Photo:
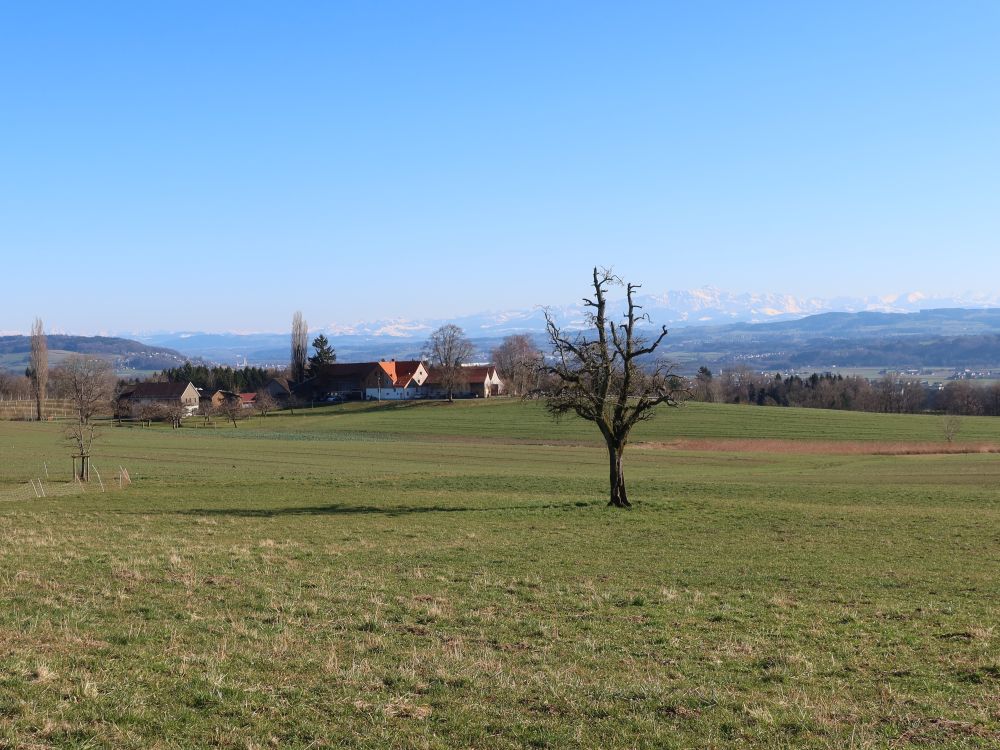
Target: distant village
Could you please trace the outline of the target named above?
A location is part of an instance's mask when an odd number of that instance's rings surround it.
[[[116,412],[118,416],[142,417],[150,408],[178,407],[188,416],[199,412],[224,411],[228,408],[262,409],[352,401],[408,401],[420,399],[463,398],[488,398],[505,394],[504,384],[494,364],[463,364],[457,371],[459,377],[449,378],[442,371],[420,360],[381,360],[370,362],[338,363],[321,364],[310,369],[310,376],[298,383],[285,376],[271,377],[259,390],[252,392],[234,392],[218,388],[198,387],[192,382],[140,382],[129,385],[117,395]]]

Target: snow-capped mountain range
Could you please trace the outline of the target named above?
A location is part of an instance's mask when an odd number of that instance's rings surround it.
[[[858,312],[867,311],[903,313],[935,308],[977,308],[1000,307],[1000,295],[972,294],[945,297],[928,295],[918,292],[877,297],[804,298],[786,294],[731,293],[711,287],[646,295],[636,298],[654,323],[673,326],[716,325],[738,322],[763,322],[798,318],[825,312]],[[540,306],[533,309],[490,311],[444,320],[389,319],[351,323],[332,323],[317,329],[331,336],[350,336],[416,338],[423,337],[443,323],[452,322],[462,327],[469,336],[492,336],[545,331],[544,309]],[[562,326],[572,328],[584,325],[584,308],[582,304],[549,307]]]
[[[645,295],[636,298],[655,325],[668,325],[674,337],[696,338],[700,327],[708,333],[711,328],[731,324],[760,324],[795,320],[822,313],[835,312],[854,313],[867,312],[908,313],[941,308],[1000,308],[1000,295],[970,294],[955,296],[932,296],[916,292],[878,297],[804,298],[786,294],[731,293],[710,287]],[[408,358],[418,356],[429,333],[444,323],[455,323],[486,352],[501,338],[512,333],[542,334],[545,329],[544,308],[536,308],[485,312],[448,319],[388,319],[309,326],[310,337],[324,332],[344,360],[384,357]],[[279,364],[287,360],[288,332],[254,333],[158,332],[142,334],[130,333],[130,337],[146,343],[176,349],[190,356],[226,363]],[[580,302],[548,308],[565,330],[586,326],[585,307]],[[612,301],[616,313],[622,311],[621,298]]]

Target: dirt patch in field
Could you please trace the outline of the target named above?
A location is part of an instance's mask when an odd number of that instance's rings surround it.
[[[686,438],[665,442],[648,442],[636,443],[635,447],[642,449],[711,452],[752,452],[819,455],[906,455],[1000,453],[1000,445],[989,443],[967,443],[951,444],[935,442],[832,441],[828,440],[722,438]]]

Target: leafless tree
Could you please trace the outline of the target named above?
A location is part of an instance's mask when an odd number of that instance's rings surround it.
[[[984,389],[982,401],[984,409],[984,414],[991,416],[1000,416],[1000,383],[996,382]]]
[[[219,406],[219,410],[228,420],[232,422],[234,428],[238,428],[238,420],[246,416],[241,400],[238,395],[232,394],[228,394]]]
[[[99,413],[110,412],[116,388],[116,382],[113,368],[108,361],[73,353],[53,370],[53,383],[58,394],[72,403],[77,419],[66,428],[66,438],[75,451],[74,461],[79,460],[78,479],[88,482],[92,445],[98,434],[92,420]]]
[[[425,345],[425,355],[447,394],[449,401],[453,401],[455,391],[460,389],[467,381],[462,367],[472,359],[475,349],[460,327],[453,324],[445,324],[433,332]]]
[[[943,418],[942,425],[943,434],[947,443],[952,443],[957,436],[961,428],[961,418],[956,415],[947,415]]]
[[[266,389],[262,389],[257,392],[255,402],[255,406],[258,413],[265,417],[272,411],[277,408],[277,402],[271,394]]]
[[[5,398],[9,398],[12,394],[14,390],[14,378],[9,375],[6,371],[0,369],[0,399]]]
[[[0,373],[0,396],[13,399],[28,399],[33,397],[33,389],[30,377],[19,375],[16,376]]]
[[[873,389],[878,411],[888,413],[914,413],[920,410],[926,399],[926,391],[919,381],[903,377],[896,373],[885,373],[882,379],[875,384]]]
[[[960,380],[947,383],[939,395],[941,404],[948,414],[957,415],[977,415],[983,412],[984,397],[987,392],[985,388],[978,386],[967,380]]]
[[[217,411],[216,408],[211,399],[206,399],[200,402],[198,410],[198,414],[204,418],[204,424],[207,425],[211,424],[212,417],[216,415]]]
[[[187,410],[183,404],[178,401],[166,401],[160,408],[160,416],[174,429],[180,428],[182,420],[187,414]]]
[[[593,269],[593,298],[584,298],[590,330],[569,334],[561,331],[551,313],[546,311],[547,329],[554,357],[548,369],[558,380],[557,390],[547,399],[548,410],[556,417],[572,412],[596,424],[605,440],[610,460],[610,506],[629,507],[622,467],[622,457],[631,429],[639,422],[653,418],[660,403],[676,406],[688,393],[667,363],[651,359],[668,333],[664,326],[649,339],[636,330],[638,324],[650,320],[633,298],[639,284],[626,283],[610,269]],[[627,310],[619,324],[607,318],[607,292],[611,286],[625,286]]]
[[[32,326],[30,340],[30,355],[29,366],[27,374],[31,381],[32,387],[32,394],[36,402],[36,418],[41,421],[44,416],[44,403],[47,393],[47,387],[49,371],[48,364],[47,338],[44,332],[43,322],[40,318],[36,318]]]
[[[492,351],[492,360],[504,383],[504,391],[511,395],[522,397],[538,386],[539,376],[544,359],[531,337],[525,334],[515,334],[505,338],[501,344]]]
[[[53,372],[53,379],[56,392],[62,397],[70,401],[80,424],[88,424],[93,416],[99,413],[110,411],[115,392],[116,384],[114,371],[110,363],[104,360],[79,354],[73,354],[66,358]]]
[[[151,426],[151,422],[155,419],[159,419],[162,412],[160,405],[153,403],[144,403],[137,406],[135,410],[135,415],[138,419],[141,426]]]
[[[693,382],[693,396],[695,400],[703,402],[713,402],[717,399],[718,388],[712,373],[708,367],[704,366],[699,368]]]
[[[291,351],[290,368],[292,380],[298,383],[304,381],[307,364],[308,342],[308,326],[302,315],[301,311],[296,311],[293,316],[291,339]]]
[[[723,371],[719,388],[724,395],[725,400],[730,403],[751,403],[755,400],[751,394],[755,389],[755,375],[745,364]]]

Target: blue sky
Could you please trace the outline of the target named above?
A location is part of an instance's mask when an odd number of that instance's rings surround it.
[[[611,265],[652,292],[712,285],[732,291],[776,291],[815,296],[996,290],[1000,270],[1000,5],[993,3],[564,3],[46,3],[5,4],[0,11],[0,193],[0,330],[26,330],[37,314],[52,328],[81,333],[154,329],[284,330],[296,308],[314,325],[393,317],[437,317],[576,300],[584,291],[590,265]]]

